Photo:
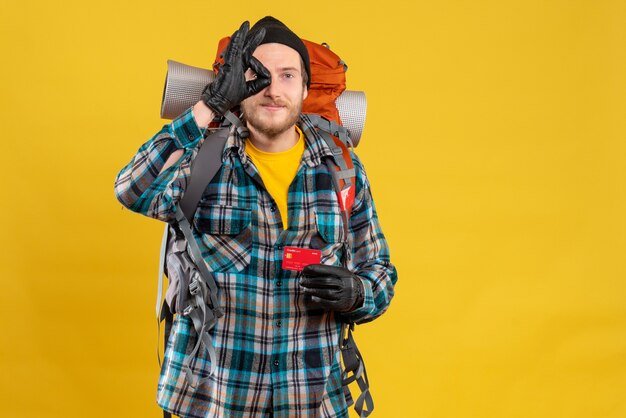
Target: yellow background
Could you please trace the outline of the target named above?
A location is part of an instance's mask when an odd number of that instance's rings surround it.
[[[400,277],[390,311],[376,322],[358,328],[357,337],[365,356],[376,403],[375,417],[481,418],[626,417],[626,224],[625,219],[626,1],[518,0],[340,2],[123,1],[71,2],[4,2],[0,8],[2,181],[0,269],[0,416],[15,417],[159,417],[155,393],[158,374],[154,306],[158,252],[162,225],[120,208],[112,192],[115,175],[143,142],[162,126],[159,111],[167,58],[206,68],[212,63],[217,39],[233,32],[244,18],[254,21],[269,13],[279,18],[305,39],[327,42],[349,65],[348,88],[367,91],[369,107],[363,141],[357,150],[368,170],[382,221]]]

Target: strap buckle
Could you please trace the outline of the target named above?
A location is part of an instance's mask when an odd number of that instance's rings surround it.
[[[190,304],[183,310],[182,315],[185,316],[189,316],[196,308],[196,306],[192,304]]]
[[[190,294],[194,296],[198,294],[200,292],[201,288],[199,281],[197,278],[198,277],[194,277],[190,283],[189,286],[189,290]]]

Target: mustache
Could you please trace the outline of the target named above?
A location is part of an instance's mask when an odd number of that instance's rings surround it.
[[[288,106],[288,103],[282,100],[274,100],[270,99],[270,100],[261,101],[259,104],[259,105],[263,106],[265,105],[276,106],[281,106],[285,107]]]

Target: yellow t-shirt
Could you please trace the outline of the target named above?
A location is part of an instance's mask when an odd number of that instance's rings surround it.
[[[289,186],[297,173],[305,146],[303,133],[297,126],[296,129],[299,134],[299,138],[296,144],[288,150],[280,152],[268,152],[262,151],[257,148],[248,140],[246,140],[245,147],[247,154],[256,167],[267,190],[276,203],[280,213],[284,229],[288,228],[288,206],[287,202]]]

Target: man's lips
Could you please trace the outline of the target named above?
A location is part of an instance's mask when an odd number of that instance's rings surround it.
[[[264,103],[260,105],[266,110],[271,111],[278,111],[286,107],[285,106],[285,105],[278,103]]]

